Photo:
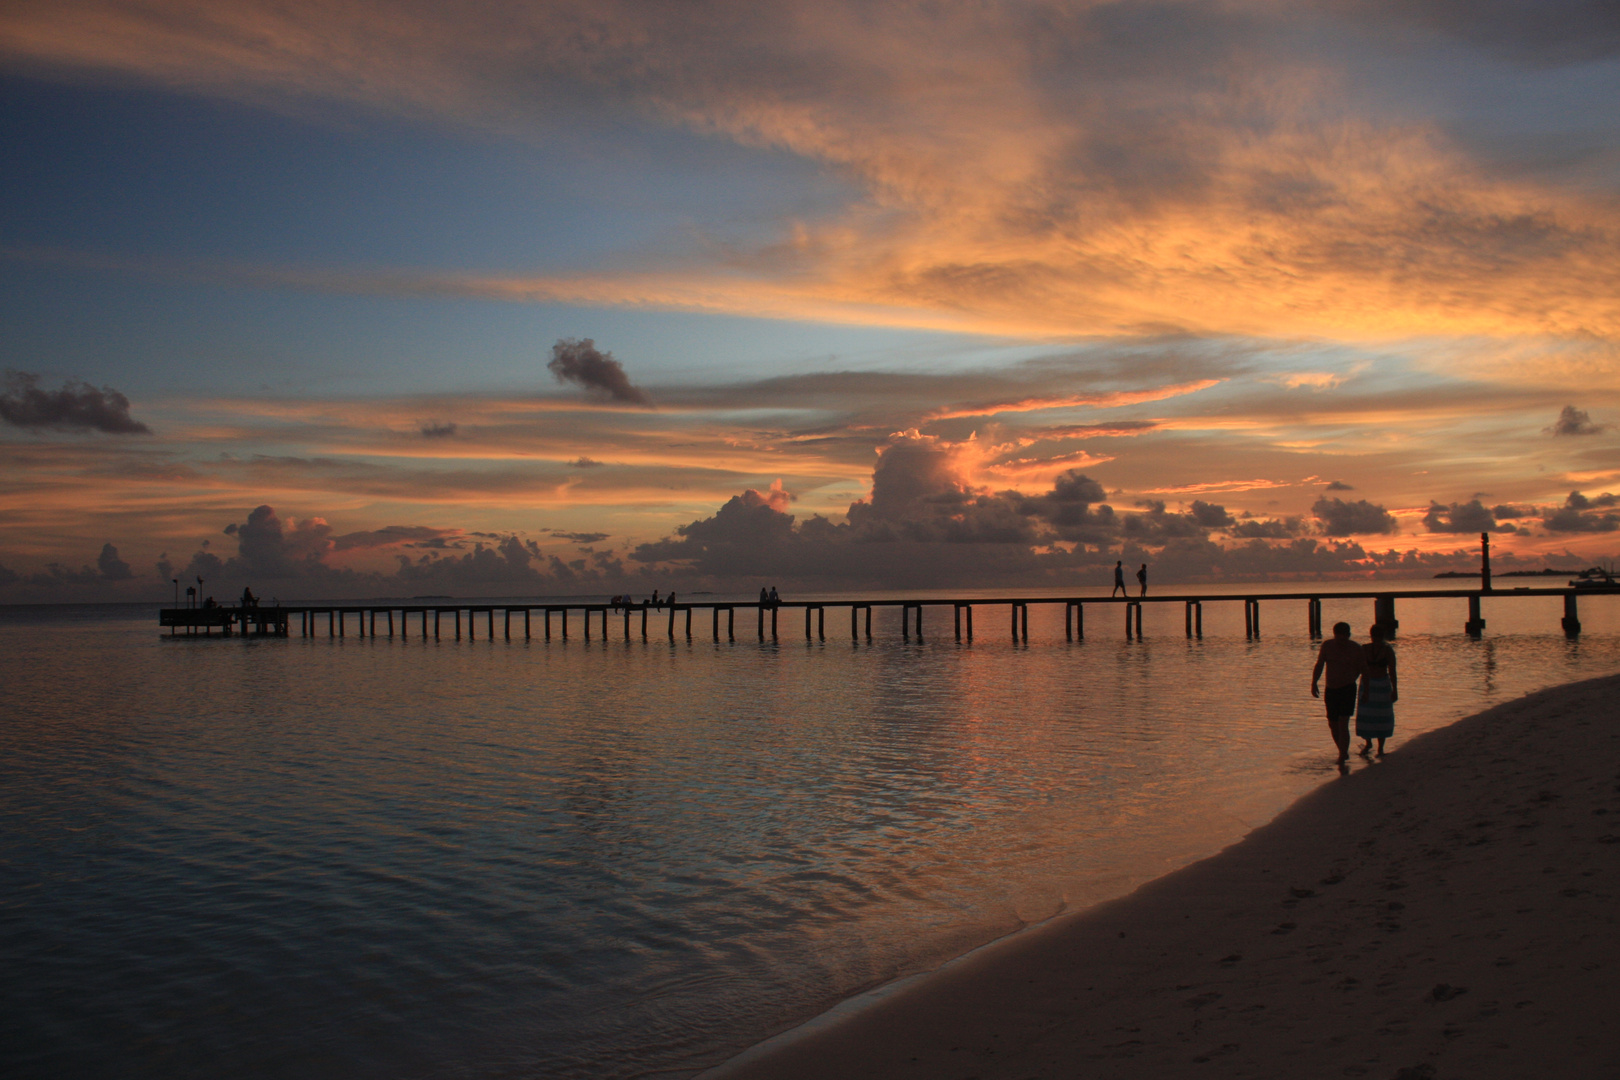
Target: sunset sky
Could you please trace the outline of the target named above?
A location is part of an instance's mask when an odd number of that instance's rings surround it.
[[[0,524],[0,602],[168,597],[177,575],[291,596],[620,592],[624,589],[922,587],[1105,584],[1115,559],[1153,563],[1161,581],[1368,573],[1415,576],[1471,565],[1484,528],[1503,566],[1588,565],[1620,552],[1620,324],[1620,7],[1605,0],[1232,0],[1228,2],[699,2],[393,3],[203,0],[10,0],[0,12]]]

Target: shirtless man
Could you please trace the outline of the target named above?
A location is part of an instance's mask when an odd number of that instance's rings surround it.
[[[1313,671],[1311,691],[1313,697],[1323,697],[1330,731],[1339,754],[1338,761],[1341,765],[1348,761],[1350,740],[1349,721],[1356,709],[1358,680],[1365,666],[1364,653],[1360,645],[1351,639],[1351,628],[1348,623],[1340,622],[1334,625],[1332,638],[1323,642]],[[1327,679],[1325,698],[1318,685],[1325,668]]]

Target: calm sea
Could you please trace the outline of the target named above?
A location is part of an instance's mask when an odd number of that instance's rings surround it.
[[[627,1077],[688,1075],[856,994],[1058,913],[1106,898],[1230,843],[1336,772],[1319,707],[1307,694],[1313,654],[1302,601],[1266,604],[1262,640],[1244,640],[1241,605],[1208,605],[1202,641],[1185,640],[1180,606],[1148,607],[1143,641],[1127,642],[1112,610],[1089,609],[1086,640],[1065,642],[1061,609],[1032,609],[1029,645],[1009,641],[1006,608],[978,608],[972,646],[951,641],[948,612],[930,611],[925,643],[900,641],[898,614],[878,612],[875,642],[850,643],[841,613],[829,612],[828,641],[807,643],[793,612],[780,642],[760,644],[743,616],[736,644],[691,640],[529,641],[341,638],[166,640],[156,630],[156,606],[0,609],[0,957],[0,1071],[14,1077]],[[1401,693],[1395,742],[1537,687],[1620,670],[1620,596],[1584,599],[1579,640],[1558,632],[1559,600],[1487,601],[1487,637],[1466,639],[1462,600],[1401,602]],[[1371,622],[1371,601],[1326,604],[1326,621]]]

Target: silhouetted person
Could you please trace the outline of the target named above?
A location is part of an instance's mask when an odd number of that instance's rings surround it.
[[[770,606],[770,594],[766,587],[762,586],[760,591],[759,604],[762,609],[766,608]]]
[[[213,609],[217,606],[216,602],[212,596],[208,596],[203,605],[205,609]]]
[[[1112,597],[1117,594],[1128,595],[1124,574],[1122,560],[1117,562],[1114,571],[1114,586],[1110,596]]]
[[[665,604],[672,610],[674,609],[676,601],[676,594],[672,592],[666,597]]]
[[[659,597],[659,592],[655,589],[651,599],[654,608],[661,608],[662,604]]]
[[[769,592],[769,603],[773,610],[779,607],[780,603],[780,598],[776,587],[772,586]]]
[[[1340,622],[1333,626],[1333,637],[1323,642],[1313,671],[1311,690],[1312,696],[1323,698],[1330,732],[1338,752],[1338,761],[1341,765],[1349,759],[1349,718],[1356,711],[1358,682],[1365,668],[1363,648],[1351,639],[1351,629],[1348,623]],[[1324,695],[1318,684],[1326,669],[1326,690]]]
[[[1145,596],[1147,589],[1147,565],[1143,563],[1135,575],[1140,585],[1140,595]]]
[[[1356,735],[1366,740],[1359,753],[1367,755],[1376,739],[1378,756],[1384,756],[1386,738],[1392,736],[1394,724],[1393,705],[1398,698],[1395,650],[1388,644],[1385,626],[1376,623],[1369,630],[1371,641],[1363,647],[1364,670],[1356,715]]]
[[[242,607],[257,607],[257,599],[251,592],[250,587],[244,587],[241,601]]]

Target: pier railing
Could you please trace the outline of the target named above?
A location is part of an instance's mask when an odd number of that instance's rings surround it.
[[[351,614],[358,636],[380,636],[398,634],[409,639],[414,624],[421,639],[462,638],[477,639],[481,620],[486,638],[496,638],[496,616],[499,612],[502,637],[512,640],[516,621],[521,639],[569,640],[571,613],[584,640],[614,636],[610,624],[621,623],[623,640],[659,636],[694,638],[694,612],[701,613],[696,625],[716,642],[737,640],[738,612],[753,611],[758,640],[779,639],[784,614],[803,611],[806,640],[826,640],[827,609],[849,608],[851,639],[871,641],[874,608],[899,608],[903,640],[924,640],[924,611],[950,608],[954,640],[974,640],[974,607],[1008,608],[1011,639],[1028,642],[1030,606],[1064,605],[1065,640],[1085,638],[1086,608],[1112,610],[1116,620],[1122,611],[1125,637],[1141,639],[1143,606],[1151,604],[1184,604],[1186,637],[1202,638],[1204,604],[1243,603],[1246,638],[1255,639],[1261,635],[1261,602],[1305,604],[1305,630],[1312,640],[1323,637],[1323,600],[1372,599],[1375,619],[1393,637],[1397,632],[1396,602],[1408,599],[1462,599],[1468,604],[1463,633],[1479,638],[1485,629],[1482,601],[1555,596],[1564,598],[1560,628],[1570,637],[1580,633],[1578,597],[1604,595],[1604,590],[1520,587],[1511,589],[1355,590],[1280,593],[1251,591],[1211,594],[1173,594],[1128,597],[916,598],[899,600],[825,599],[769,603],[714,600],[673,604],[533,603],[528,602],[421,604],[377,602],[305,606],[164,608],[159,623],[173,634],[288,636],[295,622],[302,637],[320,636],[323,622],[327,637],[346,637]]]

